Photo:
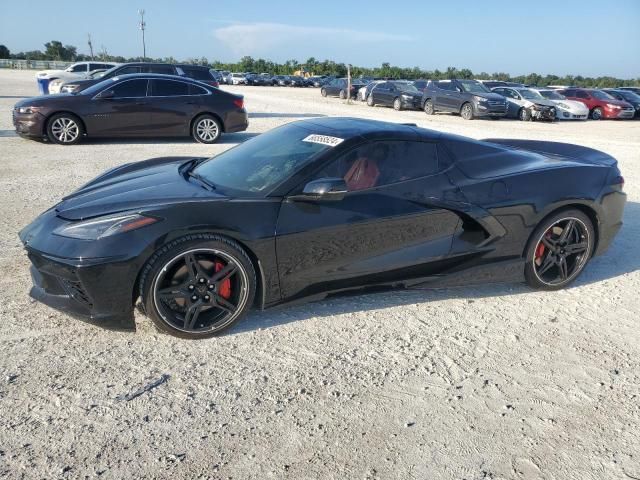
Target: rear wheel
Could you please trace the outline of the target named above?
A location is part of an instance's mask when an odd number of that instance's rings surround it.
[[[474,117],[473,107],[472,104],[467,102],[461,107],[460,114],[463,119],[468,120],[472,120]]]
[[[591,118],[594,120],[601,120],[603,116],[603,112],[601,108],[599,107],[595,107],[591,112]]]
[[[63,145],[72,145],[78,143],[84,133],[83,127],[81,121],[75,115],[67,113],[54,114],[48,121],[46,130],[49,140],[55,143]]]
[[[374,96],[370,93],[366,101],[368,106],[373,107],[375,105],[373,97]]]
[[[528,121],[532,119],[531,113],[528,109],[523,107],[518,112],[518,118],[522,121]]]
[[[255,270],[245,251],[234,241],[212,234],[197,234],[177,239],[156,252],[144,268],[141,281],[141,294],[146,312],[159,330],[184,338],[207,338],[230,326],[241,318],[252,305],[256,288]]]
[[[433,115],[435,112],[432,100],[427,100],[424,104],[423,109],[426,115]]]
[[[544,220],[536,229],[530,241],[527,251],[525,269],[525,279],[530,286],[537,289],[550,290],[557,290],[563,288],[573,281],[581,273],[591,257],[595,242],[595,234],[592,222],[587,215],[580,211],[571,209],[560,212]]]
[[[327,95],[326,89],[325,88],[321,88],[320,94],[321,92],[322,97],[326,97]]]
[[[222,128],[219,121],[214,117],[210,115],[201,115],[193,122],[192,131],[192,136],[198,143],[212,144],[218,141],[222,133]]]
[[[396,99],[395,97],[393,104],[393,108],[397,111],[403,110],[402,109],[402,103],[400,98],[398,96]]]
[[[339,94],[339,98],[342,99],[346,99],[346,94],[345,90],[340,90]]]

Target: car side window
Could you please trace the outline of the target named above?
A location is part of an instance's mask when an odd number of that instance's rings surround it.
[[[117,84],[110,89],[114,91],[114,98],[132,98],[145,97],[147,90],[147,79],[137,79],[135,80],[128,80]]]
[[[590,98],[588,94],[587,93],[583,91],[577,90],[575,94],[576,97],[579,98],[586,99]]]
[[[436,143],[413,141],[376,141],[366,143],[347,152],[332,162],[315,175],[314,179],[331,177],[344,178],[349,191],[355,191],[382,186],[426,176],[437,172],[439,168]]]
[[[561,91],[562,94],[568,97],[575,97],[576,95],[576,91],[574,90],[564,90],[566,91]]]
[[[82,64],[78,65],[76,65],[70,70],[75,73],[86,72],[87,70],[87,64]]]
[[[118,75],[133,74],[140,73],[140,67],[136,66],[125,66],[117,72]]]
[[[189,95],[189,84],[180,81],[164,80],[152,80],[152,84],[151,95],[155,97],[180,96]]]
[[[191,84],[189,84],[189,95],[205,95],[209,93],[207,90],[199,86]]]
[[[453,86],[451,82],[437,82],[436,84],[438,88],[443,89],[441,90],[451,91],[453,90]]]

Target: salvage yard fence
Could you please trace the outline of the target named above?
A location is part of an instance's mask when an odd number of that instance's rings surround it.
[[[43,70],[47,69],[64,70],[73,63],[72,62],[41,60],[29,60],[7,59],[0,59],[0,68],[19,69],[28,69]]]

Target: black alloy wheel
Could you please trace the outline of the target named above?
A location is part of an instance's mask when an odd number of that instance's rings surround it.
[[[207,338],[230,326],[243,316],[253,303],[256,286],[255,271],[249,258],[242,248],[234,242],[223,237],[203,234],[179,239],[164,247],[154,255],[145,268],[141,282],[145,309],[158,329],[185,338]]]
[[[547,220],[536,230],[529,248],[525,270],[525,276],[528,284],[536,289],[555,290],[562,288],[571,282],[581,273],[591,257],[594,245],[594,230],[590,219],[583,213],[577,210],[564,211]]]

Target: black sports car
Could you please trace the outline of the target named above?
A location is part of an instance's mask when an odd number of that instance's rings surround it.
[[[358,119],[324,118],[286,124],[212,158],[159,158],[123,165],[101,175],[47,211],[19,233],[31,260],[34,285],[30,294],[45,303],[106,325],[134,328],[132,311],[136,300],[161,330],[188,338],[207,337],[234,323],[252,306],[264,308],[303,298],[321,298],[331,293],[374,286],[407,286],[463,277],[465,281],[525,280],[531,287],[552,290],[566,286],[578,276],[592,256],[606,250],[620,226],[626,197],[616,160],[604,153],[584,147],[552,142],[496,139],[481,141],[405,125]]]

